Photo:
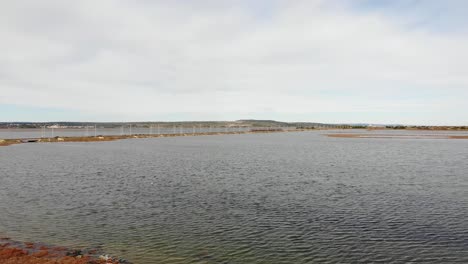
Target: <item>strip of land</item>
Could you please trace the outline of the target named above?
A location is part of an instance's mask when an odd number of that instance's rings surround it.
[[[42,138],[29,138],[7,139],[0,139],[0,146],[7,146],[15,144],[30,143],[43,143],[66,142],[95,142],[112,141],[125,139],[144,138],[172,137],[187,136],[197,136],[220,135],[247,134],[266,133],[293,132],[304,131],[305,129],[288,130],[274,129],[257,129],[249,131],[225,132],[213,132],[191,133],[184,133],[162,134],[144,134],[122,135],[105,135],[82,137],[64,137]]]
[[[327,134],[325,135],[329,137],[340,138],[389,138],[398,139],[396,138],[403,139],[468,139],[468,134],[467,136],[461,135],[420,135],[416,134],[412,135],[408,134],[357,134],[351,134],[337,133],[335,134]]]
[[[106,255],[102,255],[98,254],[97,250],[75,250],[62,247],[50,246],[42,243],[22,242],[12,240],[9,238],[0,238],[0,263],[5,264],[131,264],[127,260],[113,258]]]

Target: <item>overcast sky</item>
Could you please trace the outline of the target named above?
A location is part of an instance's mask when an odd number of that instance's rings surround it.
[[[0,2],[0,121],[64,121],[231,120],[251,118],[293,121],[390,123],[446,125],[468,125],[468,2],[464,0],[304,0],[235,0],[187,1],[113,0],[55,0],[17,0]]]

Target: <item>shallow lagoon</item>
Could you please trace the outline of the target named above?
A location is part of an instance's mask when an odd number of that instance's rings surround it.
[[[101,247],[107,252],[140,263],[336,263],[364,262],[401,263],[407,262],[442,263],[468,263],[468,140],[420,139],[374,139],[330,138],[319,132],[298,132],[294,133],[254,134],[142,139],[95,143],[24,144],[0,148],[0,233],[18,239],[81,247]]]

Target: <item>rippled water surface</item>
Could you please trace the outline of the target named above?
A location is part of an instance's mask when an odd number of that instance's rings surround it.
[[[316,132],[257,134],[140,139],[96,143],[55,143],[23,144],[0,148],[0,234],[19,239],[82,247],[97,246],[112,254],[126,258],[136,263],[366,263],[468,263],[468,140],[422,139],[374,139],[328,138]]]

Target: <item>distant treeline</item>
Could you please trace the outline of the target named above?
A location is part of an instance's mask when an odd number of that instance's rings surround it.
[[[468,130],[468,126],[407,126],[399,125],[395,125],[393,126],[386,126],[387,129],[404,129],[423,130]]]
[[[171,127],[176,126],[190,127],[194,126],[199,127],[243,127],[297,127],[298,123],[294,123],[280,122],[272,120],[239,120],[235,121],[185,121],[163,122],[0,122],[0,128],[34,128],[49,127],[53,126],[58,127],[76,128],[85,127],[92,127],[96,126],[100,128],[118,128],[123,126],[144,127],[148,128],[151,126]],[[314,127],[319,123],[299,123],[306,127]]]
[[[186,121],[164,122],[0,122],[0,129],[15,128],[30,128],[30,129],[46,127],[73,128],[81,128],[97,126],[99,128],[114,128],[127,127],[129,126],[146,128],[159,126],[162,127],[171,127],[175,126],[180,127],[237,127],[272,128],[285,127],[301,129],[388,129],[407,129],[430,130],[468,130],[468,126],[416,126],[394,125],[383,125],[355,124],[329,124],[310,122],[282,122],[271,120],[249,120],[225,121]]]

